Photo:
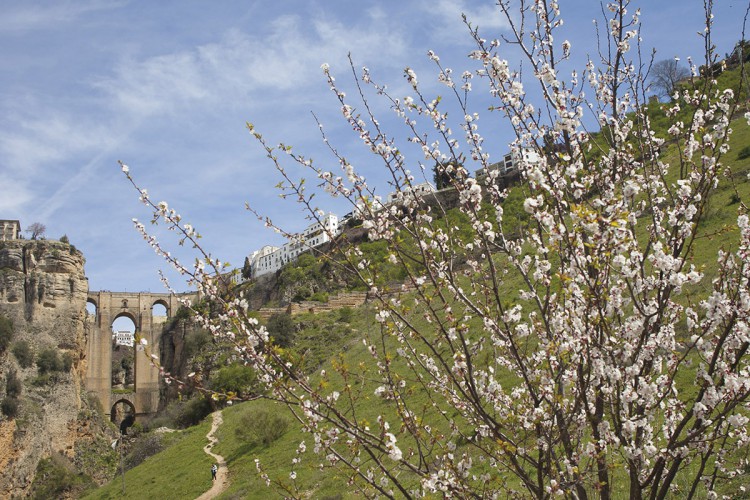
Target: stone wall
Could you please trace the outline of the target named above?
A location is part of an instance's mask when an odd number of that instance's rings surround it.
[[[351,292],[342,292],[336,295],[330,296],[328,302],[309,301],[295,302],[286,307],[280,307],[276,308],[264,307],[257,311],[258,315],[261,319],[266,320],[274,314],[287,313],[294,315],[307,312],[314,313],[328,312],[340,309],[344,307],[349,307],[353,308],[358,307],[366,302],[368,293],[364,292],[353,291]]]

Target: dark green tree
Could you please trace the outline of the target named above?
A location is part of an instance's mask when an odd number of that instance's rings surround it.
[[[40,373],[41,374],[63,371],[63,362],[58,352],[58,350],[53,347],[47,347],[40,352],[37,358],[36,363]]]
[[[245,397],[257,393],[260,387],[255,371],[252,367],[241,364],[233,364],[222,368],[211,378],[211,385],[213,390],[223,393],[233,393],[239,397]]]
[[[34,358],[34,354],[29,343],[25,340],[21,340],[14,343],[12,347],[12,351],[17,360],[19,364],[22,368],[28,368],[32,366]]]
[[[5,352],[13,338],[14,334],[13,324],[11,320],[4,316],[0,315],[0,353]]]
[[[284,348],[289,347],[293,342],[295,330],[295,324],[290,315],[285,313],[276,313],[271,316],[268,321],[266,327],[273,342],[277,345]]]
[[[436,189],[440,190],[452,186],[455,180],[459,178],[459,171],[464,169],[463,168],[464,159],[462,154],[458,157],[445,162],[437,162],[433,168],[433,178]]]

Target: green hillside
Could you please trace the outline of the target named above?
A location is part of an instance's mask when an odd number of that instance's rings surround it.
[[[232,405],[224,409],[224,423],[218,431],[219,444],[213,450],[226,458],[231,486],[220,498],[255,498],[274,497],[287,487],[289,496],[302,495],[309,498],[347,498],[357,493],[347,487],[347,471],[330,467],[324,456],[310,454],[298,455],[296,451],[302,441],[309,450],[314,445],[309,434],[301,432],[292,414],[279,404],[264,399]],[[341,392],[345,396],[349,393],[357,396],[356,419],[374,425],[378,415],[389,415],[397,422],[396,410],[389,402],[373,395],[379,382],[369,376],[366,368],[374,362],[362,340],[373,342],[380,340],[380,331],[372,309],[366,307],[318,315],[306,314],[293,317],[298,330],[288,356],[305,366],[324,393]],[[125,474],[126,494],[122,495],[121,477],[86,498],[194,498],[211,486],[207,478],[211,460],[202,452],[209,423],[205,422],[169,438],[170,446],[164,451],[148,459]],[[736,218],[741,200],[750,198],[750,157],[739,153],[750,144],[750,129],[743,118],[732,122],[731,150],[722,158],[726,174],[711,197],[707,215],[698,230],[698,238],[690,260],[707,275],[700,286],[683,294],[681,300],[694,302],[710,293],[711,278],[717,274],[716,256],[719,249],[730,250],[737,242]],[[418,415],[419,426],[430,426],[430,433],[437,439],[448,430],[448,420],[420,387],[419,380],[404,379],[403,387],[410,395],[411,410]],[[509,304],[522,283],[510,274],[505,284]],[[274,486],[270,491],[256,469],[256,458]],[[742,484],[742,477],[722,485],[726,492],[736,494],[735,486]],[[679,382],[686,391],[690,390],[693,374],[683,372],[684,380]],[[385,262],[378,244],[365,249]],[[523,196],[518,187],[508,200],[509,207]],[[674,147],[668,147],[664,161],[676,161]],[[522,220],[521,205],[516,202],[514,216]],[[614,486],[615,498],[625,498],[626,494]],[[419,324],[420,311],[414,310],[410,317]],[[513,378],[505,378],[504,384],[514,384]],[[386,267],[382,275],[394,276]],[[293,465],[294,460],[300,456],[303,462]],[[503,266],[502,258],[497,258],[497,266]],[[396,347],[384,345],[385,352]],[[526,347],[534,348],[532,341]]]

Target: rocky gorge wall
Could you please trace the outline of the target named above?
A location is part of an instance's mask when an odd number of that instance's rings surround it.
[[[5,396],[7,374],[14,370],[22,384],[19,407],[15,419],[0,415],[0,498],[27,496],[39,461],[55,453],[65,456],[74,463],[86,438],[95,439],[86,420],[91,416],[81,382],[85,373],[86,307],[88,283],[84,273],[84,256],[68,243],[49,240],[0,241],[0,313],[13,322],[13,343],[26,342],[36,356],[44,350],[52,348],[67,361],[65,369],[55,373],[51,381],[42,377],[36,364],[22,367],[10,348],[0,354],[0,395]]]

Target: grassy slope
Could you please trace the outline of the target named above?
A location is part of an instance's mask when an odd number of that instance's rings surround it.
[[[195,498],[211,487],[210,470],[212,459],[202,451],[207,442],[205,437],[209,430],[211,421],[210,417],[201,424],[180,432],[176,436],[168,435],[164,438],[173,442],[166,450],[147,459],[140,465],[126,472],[125,477],[125,494],[122,493],[122,478],[119,474],[112,482],[96,490],[84,498],[91,499],[152,499],[159,498],[168,499]]]

